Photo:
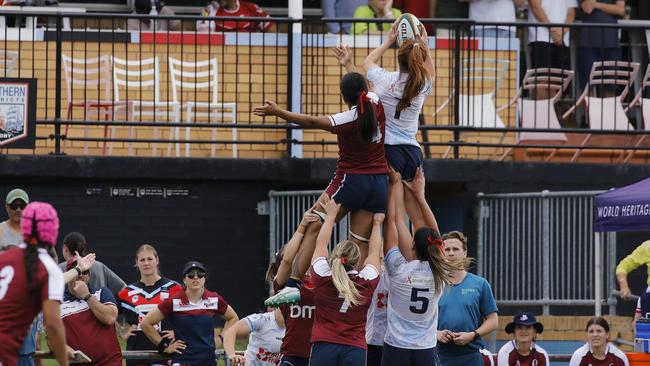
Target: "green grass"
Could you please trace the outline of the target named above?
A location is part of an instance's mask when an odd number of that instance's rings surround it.
[[[238,339],[236,342],[236,350],[245,350],[247,346],[248,339]],[[59,364],[53,359],[42,359],[42,366],[56,366]],[[43,337],[39,337],[40,343],[40,350],[48,350],[47,345]],[[124,350],[126,349],[126,341],[120,337],[117,338],[120,344],[121,349]],[[219,361],[216,366],[224,366],[224,361]],[[127,364],[123,360],[123,365]]]

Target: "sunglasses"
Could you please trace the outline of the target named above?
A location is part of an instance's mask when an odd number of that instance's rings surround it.
[[[187,274],[186,273],[186,277],[190,279],[194,279],[196,276],[199,280],[200,279],[204,278],[206,274],[205,273],[191,272]]]
[[[26,204],[24,203],[18,202],[14,202],[9,205],[9,207],[10,209],[15,211],[19,209],[23,210],[26,206]]]

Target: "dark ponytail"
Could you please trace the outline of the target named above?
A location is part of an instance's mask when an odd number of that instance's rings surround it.
[[[31,237],[34,244],[25,246],[24,263],[26,273],[27,283],[29,283],[29,292],[31,293],[37,291],[38,285],[35,280],[35,278],[37,271],[37,266],[39,253],[39,249],[42,248],[47,249],[50,245],[41,241],[37,227],[37,223],[38,221],[34,215],[31,220],[32,222],[32,228]]]
[[[450,284],[450,274],[457,271],[464,269],[461,264],[455,263],[451,263],[446,260],[444,252],[444,243],[439,232],[429,227],[421,227],[414,233],[414,246],[417,259],[423,261],[427,261],[430,267],[433,276],[435,287],[435,294],[438,295],[442,290],[443,286]]]
[[[81,256],[85,256],[87,254],[86,241],[85,237],[81,233],[77,232],[71,232],[64,237],[63,241],[63,245],[67,247],[70,254],[74,256],[77,251]]]
[[[361,140],[367,143],[372,143],[374,138],[377,133],[378,125],[372,101],[367,97],[368,87],[364,76],[356,72],[351,72],[343,76],[340,82],[340,89],[342,97],[346,103],[356,106],[357,116],[357,121],[359,136]]]

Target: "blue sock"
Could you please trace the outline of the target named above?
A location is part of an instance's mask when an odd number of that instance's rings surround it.
[[[301,282],[302,281],[291,278],[289,278],[285,286],[286,287],[300,288],[301,286]]]

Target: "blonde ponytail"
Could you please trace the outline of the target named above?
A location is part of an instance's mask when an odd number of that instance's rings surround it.
[[[360,252],[357,244],[349,240],[344,240],[336,245],[329,259],[329,264],[332,270],[332,280],[335,287],[344,298],[353,305],[357,306],[362,303],[362,298],[354,283],[350,278],[347,271],[355,268],[360,256]]]

